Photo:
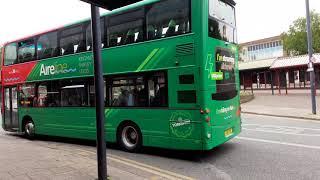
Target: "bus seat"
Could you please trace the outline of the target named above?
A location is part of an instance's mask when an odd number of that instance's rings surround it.
[[[74,45],[71,43],[66,46],[63,56],[64,55],[73,54],[74,52]]]
[[[110,35],[109,45],[110,47],[115,46],[117,46],[117,36],[115,35]]]
[[[19,61],[23,61],[24,58],[22,54],[21,53],[18,57]]]
[[[156,38],[162,38],[163,32],[163,27],[162,26],[158,28],[156,32]]]
[[[142,42],[144,38],[143,35],[143,31],[142,30],[138,32],[138,36],[136,40],[136,42]]]
[[[85,52],[86,50],[86,46],[85,41],[80,41],[80,42],[76,51],[76,53]]]
[[[43,59],[52,57],[53,49],[51,48],[46,48],[43,52],[41,58],[43,58]]]
[[[180,34],[184,34],[186,31],[186,26],[184,22],[180,24],[179,23],[178,32],[176,33]]]
[[[156,35],[155,30],[155,29],[153,25],[148,25],[147,30],[147,35],[149,40],[154,39],[155,39],[155,33]]]
[[[166,37],[172,36],[175,35],[176,23],[172,18],[169,23],[167,32],[166,33]]]
[[[60,47],[56,47],[53,51],[52,53],[52,57],[54,57],[61,56],[62,52],[61,54],[61,48]]]
[[[135,35],[133,30],[131,29],[129,30],[128,30],[124,44],[129,44],[134,43],[135,39]]]
[[[24,61],[29,61],[33,59],[32,53],[28,52],[26,53],[24,53],[23,58]]]

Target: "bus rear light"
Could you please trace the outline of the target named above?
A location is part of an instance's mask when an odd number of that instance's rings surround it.
[[[237,116],[241,116],[241,107],[239,107],[236,113]]]
[[[210,109],[208,109],[206,108],[205,110],[201,109],[200,112],[202,114],[209,114],[210,113]]]
[[[206,117],[206,122],[208,122],[209,123],[211,119],[210,117]]]

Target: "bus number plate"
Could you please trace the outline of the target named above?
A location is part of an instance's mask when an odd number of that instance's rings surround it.
[[[232,135],[233,133],[233,129],[231,128],[229,129],[227,129],[224,133],[226,138],[227,137],[228,137]]]

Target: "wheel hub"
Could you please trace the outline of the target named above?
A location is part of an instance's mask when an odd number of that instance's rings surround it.
[[[138,135],[137,131],[134,127],[130,126],[128,126],[124,128],[122,132],[122,140],[124,144],[128,147],[133,147],[137,145],[138,141]]]

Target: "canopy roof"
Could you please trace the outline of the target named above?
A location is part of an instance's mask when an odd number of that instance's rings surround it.
[[[309,62],[309,56],[307,55],[301,55],[303,56],[285,57],[276,59],[270,68],[271,69],[278,69],[285,68],[300,67],[307,66]],[[315,54],[313,55],[315,58],[315,64],[320,64],[320,54]]]
[[[116,9],[121,7],[129,5],[137,2],[141,1],[143,0],[80,0],[91,4],[93,4],[100,7],[110,10]]]
[[[265,68],[269,69],[275,60],[275,58],[271,58],[273,59],[260,60],[256,61],[251,61],[247,62],[239,63],[239,69],[240,71],[244,70],[259,69]]]

